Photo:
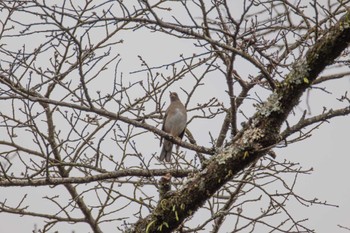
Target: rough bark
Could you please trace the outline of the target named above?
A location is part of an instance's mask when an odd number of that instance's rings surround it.
[[[249,120],[250,124],[240,131],[232,144],[219,151],[209,160],[203,170],[195,175],[182,189],[160,200],[158,205],[148,217],[139,220],[129,232],[170,232],[175,229],[182,223],[184,219],[192,215],[199,207],[228,181],[232,179],[238,172],[248,167],[252,162],[264,155],[280,141],[280,128],[293,108],[299,101],[302,94],[326,67],[330,64],[347,48],[350,41],[350,13],[348,12],[339,21],[336,25],[331,28],[328,33],[318,41],[315,44],[307,53],[303,60],[296,61],[291,72],[286,77],[284,81],[276,84],[276,89],[264,104],[258,108],[256,114]]]

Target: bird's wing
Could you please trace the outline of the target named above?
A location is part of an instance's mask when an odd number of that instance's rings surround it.
[[[166,120],[168,113],[168,109],[165,113],[163,120],[162,131],[166,132],[165,131],[165,128]],[[160,141],[160,145],[162,145],[163,137],[161,137]]]
[[[184,135],[186,128],[185,126],[185,129],[180,133],[179,137],[182,139]]]

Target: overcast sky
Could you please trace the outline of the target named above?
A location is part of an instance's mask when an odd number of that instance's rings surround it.
[[[337,232],[347,232],[336,225],[350,227],[350,183],[348,179],[350,175],[350,155],[349,148],[350,116],[332,119],[329,123],[325,123],[313,132],[313,136],[301,142],[291,145],[286,148],[276,150],[277,154],[276,160],[282,161],[285,159],[297,162],[304,168],[312,167],[314,171],[309,175],[301,176],[295,188],[304,197],[310,199],[317,198],[328,203],[339,207],[312,206],[308,207],[296,205],[291,201],[289,206],[299,219],[308,218],[310,224],[306,224],[320,233]],[[142,56],[151,65],[156,66],[171,62],[179,58],[180,54],[189,55],[196,53],[198,48],[193,45],[193,41],[183,40],[140,30],[128,35],[119,36],[125,41],[116,53],[121,55],[120,72],[128,79],[132,80],[143,79],[144,73],[130,73],[142,68],[138,55]],[[194,107],[197,103],[214,96],[222,100],[227,106],[226,85],[224,78],[220,79],[213,74],[200,89],[189,104],[189,107]],[[0,213],[0,232],[31,232],[35,223],[42,225],[40,218],[21,218],[17,216]],[[214,135],[218,135],[219,127],[214,122],[204,127],[202,122],[196,122],[191,125],[191,129],[198,143],[208,146],[210,141],[209,130]],[[323,105],[332,106],[337,105],[335,98],[315,90],[309,97],[312,114],[321,114]],[[27,188],[2,188],[0,195],[0,201],[7,199],[14,203],[18,202],[22,194],[28,191]],[[334,82],[327,88],[338,97],[346,90],[350,90],[350,77]],[[13,39],[5,41],[15,49],[20,49],[23,45],[36,47],[38,42],[33,40],[27,41]],[[145,140],[145,154],[154,152],[154,146],[158,146],[159,142],[153,137]],[[179,92],[180,98],[184,101],[185,95],[180,91],[180,87],[186,88],[188,84],[184,80],[175,85],[171,90]],[[240,74],[247,75],[254,72],[243,62],[236,67]],[[84,224],[79,224],[73,228],[78,232],[86,232],[87,228]],[[42,205],[40,196],[32,199],[38,206]],[[45,187],[29,189],[35,193],[40,193]],[[102,83],[95,88],[108,90],[109,87]],[[65,226],[59,232],[70,232],[71,226]],[[166,105],[170,102],[167,97],[163,99]],[[253,108],[248,107],[247,112],[253,113]],[[301,106],[305,107],[305,94]],[[114,71],[112,68],[109,75],[113,76]],[[132,94],[136,97],[140,94],[136,92]],[[116,229],[107,229],[107,233]],[[11,108],[9,105],[1,108]],[[216,121],[220,125],[220,118]],[[23,18],[20,20],[31,20]],[[297,108],[295,111],[301,113]],[[47,207],[41,206],[43,210]]]

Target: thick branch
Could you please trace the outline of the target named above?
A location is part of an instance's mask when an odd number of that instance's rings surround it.
[[[185,219],[193,214],[198,208],[227,182],[240,171],[246,168],[252,162],[264,155],[278,141],[280,126],[284,122],[291,111],[297,104],[302,94],[305,90],[326,66],[332,63],[348,45],[350,41],[350,13],[347,13],[322,39],[317,42],[313,48],[308,51],[304,60],[297,61],[291,72],[264,104],[251,119],[251,124],[244,131],[234,144],[227,147],[209,160],[207,165],[201,172],[197,174],[180,190],[169,197],[162,199],[156,209],[147,217],[138,221],[135,225],[131,232],[170,232],[178,227]]]

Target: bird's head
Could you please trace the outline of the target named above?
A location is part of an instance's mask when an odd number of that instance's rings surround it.
[[[179,100],[179,98],[176,92],[170,92],[170,97],[171,101],[175,101]]]

